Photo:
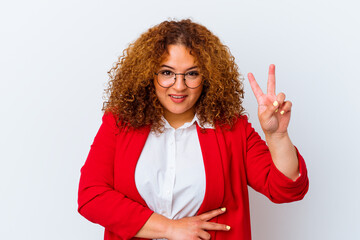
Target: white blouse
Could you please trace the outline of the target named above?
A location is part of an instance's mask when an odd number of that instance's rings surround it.
[[[164,118],[165,126],[165,131],[161,134],[157,134],[152,131],[150,133],[137,163],[135,174],[135,181],[137,189],[143,199],[151,210],[170,219],[179,219],[184,217],[195,216],[204,199],[206,183],[204,164],[196,127],[195,121],[199,123],[199,119],[195,116],[193,120],[174,130]],[[205,127],[212,128],[210,125]]]

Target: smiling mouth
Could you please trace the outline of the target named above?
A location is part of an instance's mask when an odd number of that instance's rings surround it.
[[[186,97],[186,95],[180,96],[172,95],[168,95],[171,97],[177,99],[181,99]]]

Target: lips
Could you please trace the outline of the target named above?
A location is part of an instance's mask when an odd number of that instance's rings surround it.
[[[169,95],[172,101],[176,103],[180,103],[184,101],[186,99],[187,95],[175,95],[171,94]]]

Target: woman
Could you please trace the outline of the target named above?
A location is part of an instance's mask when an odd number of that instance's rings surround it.
[[[251,239],[247,185],[267,196],[272,201],[278,203],[295,201],[303,198],[309,188],[305,162],[291,142],[287,131],[291,110],[291,102],[286,101],[283,93],[275,95],[275,66],[270,64],[267,94],[263,93],[251,73],[247,76],[259,104],[258,113],[260,122],[266,138],[266,144],[249,124],[242,108],[243,86],[234,58],[226,47],[206,28],[189,20],[176,21],[166,21],[148,30],[128,48],[110,72],[109,97],[104,106],[103,122],[95,138],[86,162],[82,168],[79,188],[78,211],[86,218],[105,227],[105,239],[220,239]]]

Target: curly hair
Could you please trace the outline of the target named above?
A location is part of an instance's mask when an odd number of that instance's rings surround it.
[[[231,127],[238,116],[242,115],[244,111],[242,104],[244,93],[242,81],[243,77],[239,74],[237,65],[227,46],[223,45],[218,38],[205,27],[186,19],[179,21],[165,21],[151,28],[140,36],[136,41],[130,44],[110,70],[108,74],[110,78],[108,87],[105,91],[107,100],[103,103],[103,111],[110,112],[116,116],[119,129],[124,129],[129,127],[137,129],[150,125],[155,132],[162,132],[164,124],[162,120],[164,110],[155,93],[154,76],[162,61],[168,54],[167,49],[169,45],[181,44],[187,47],[196,60],[203,79],[203,90],[195,106],[195,111],[200,121],[200,126],[203,127],[205,123],[210,123],[216,127],[226,125]]]

